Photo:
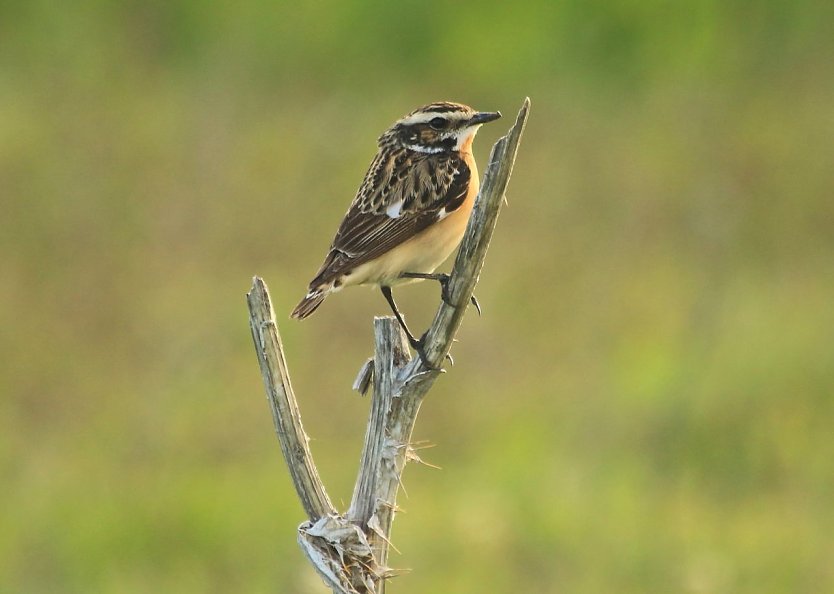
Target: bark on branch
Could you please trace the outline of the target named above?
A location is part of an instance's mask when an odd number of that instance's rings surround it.
[[[514,125],[493,147],[482,186],[453,267],[450,284],[451,305],[442,301],[426,336],[425,349],[428,361],[434,369],[427,368],[418,357],[412,359],[404,335],[393,317],[375,318],[375,355],[371,364],[366,364],[354,386],[366,385],[372,374],[373,396],[359,472],[350,507],[342,517],[332,505],[313,462],[292,387],[267,287],[261,278],[255,277],[252,288],[247,295],[252,333],[271,410],[282,451],[307,518],[298,528],[298,540],[308,558],[331,589],[338,594],[384,594],[386,579],[398,573],[387,566],[391,530],[402,473],[407,462],[419,459],[410,443],[412,430],[423,399],[439,374],[476,285],[505,194],[530,106],[530,99],[525,99]]]

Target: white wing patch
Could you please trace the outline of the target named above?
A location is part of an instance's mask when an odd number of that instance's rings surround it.
[[[403,200],[400,200],[390,205],[386,210],[386,213],[390,218],[395,219],[400,216],[403,205]]]

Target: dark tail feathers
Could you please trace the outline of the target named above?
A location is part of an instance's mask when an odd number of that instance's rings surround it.
[[[307,295],[302,299],[291,313],[291,317],[297,319],[304,319],[313,313],[321,304],[327,296],[327,292],[321,289],[315,289],[309,291]]]

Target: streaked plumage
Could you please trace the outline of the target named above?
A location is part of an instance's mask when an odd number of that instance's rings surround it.
[[[386,287],[414,280],[401,277],[403,273],[432,273],[460,243],[479,186],[478,173],[471,150],[472,140],[480,125],[501,116],[497,113],[480,113],[465,105],[439,101],[417,109],[399,120],[378,139],[379,151],[372,161],[364,179],[339,228],[321,267],[309,286],[308,292],[291,314],[294,318],[304,318],[311,314],[329,294],[351,285],[368,284]]]

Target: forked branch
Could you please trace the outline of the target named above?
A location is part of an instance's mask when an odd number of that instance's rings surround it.
[[[419,459],[410,444],[411,434],[421,402],[437,377],[474,291],[505,194],[530,106],[530,99],[525,99],[514,125],[493,147],[482,186],[453,267],[449,288],[451,305],[442,301],[425,338],[424,348],[430,368],[418,358],[412,359],[400,327],[392,317],[375,319],[375,357],[354,385],[365,385],[372,373],[374,392],[357,482],[349,509],[343,517],[333,507],[313,462],[293,391],[267,288],[262,279],[256,277],[247,296],[252,334],[281,449],[308,519],[299,526],[298,539],[305,553],[330,588],[338,594],[379,594],[384,592],[386,578],[397,574],[387,566],[391,529],[403,469],[409,460]]]

